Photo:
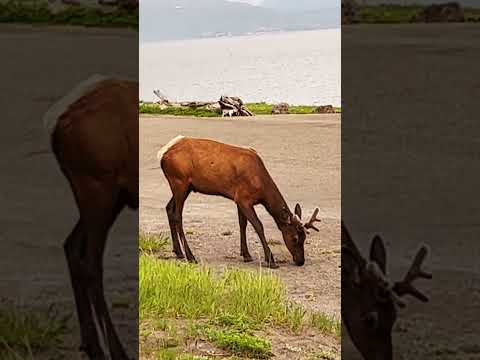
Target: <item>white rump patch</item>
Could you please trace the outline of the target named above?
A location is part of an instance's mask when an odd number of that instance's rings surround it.
[[[99,82],[109,79],[110,78],[102,75],[96,74],[81,82],[76,86],[66,95],[49,108],[43,117],[43,121],[44,127],[50,135],[52,135],[56,127],[59,117],[64,114],[68,107],[94,88]]]
[[[157,155],[157,159],[160,161],[161,161],[166,152],[173,146],[180,141],[185,138],[184,136],[180,135],[171,140],[158,151]]]

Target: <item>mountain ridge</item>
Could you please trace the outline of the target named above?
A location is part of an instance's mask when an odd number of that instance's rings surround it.
[[[140,41],[144,42],[209,37],[225,35],[242,35],[253,33],[271,31],[281,31],[304,30],[336,27],[340,27],[340,9],[328,9],[317,11],[300,12],[296,11],[288,11],[257,6],[241,2],[232,2],[224,0],[142,0],[140,11]]]

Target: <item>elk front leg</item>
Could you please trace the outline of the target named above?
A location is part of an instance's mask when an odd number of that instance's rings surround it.
[[[249,252],[246,239],[246,235],[247,219],[238,205],[237,206],[239,223],[240,231],[240,247],[241,251],[240,253],[242,257],[243,257],[245,262],[249,262],[253,261],[253,260]]]
[[[184,255],[178,239],[177,226],[176,228],[175,217],[175,201],[173,195],[171,199],[168,203],[166,207],[167,216],[168,216],[169,225],[171,233],[172,243],[173,247],[173,251],[178,259],[182,259],[186,257]]]
[[[265,256],[265,260],[269,267],[274,269],[279,267],[275,262],[273,255],[268,245],[265,237],[264,232],[263,226],[258,217],[253,207],[253,206],[239,204],[239,206],[245,216],[254,228],[258,235],[260,239],[264,252]]]

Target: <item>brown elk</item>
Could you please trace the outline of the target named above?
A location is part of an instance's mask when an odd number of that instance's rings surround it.
[[[383,241],[378,235],[374,237],[371,244],[369,262],[363,257],[353,241],[343,222],[341,228],[342,250],[342,302],[341,306],[342,318],[352,341],[355,346],[366,360],[389,360],[393,359],[392,339],[391,334],[393,326],[397,318],[397,307],[405,307],[403,296],[410,295],[426,303],[429,299],[413,286],[413,281],[419,278],[431,279],[432,275],[422,271],[421,266],[427,254],[427,248],[422,246],[415,257],[413,262],[404,279],[398,282],[391,283],[386,276],[386,253]]]
[[[44,118],[44,124],[51,136],[51,145],[59,166],[70,184],[79,212],[79,219],[72,231],[65,241],[64,248],[70,274],[81,332],[81,343],[80,350],[85,351],[90,359],[105,359],[105,354],[100,343],[100,335],[108,348],[112,359],[123,360],[127,357],[112,323],[104,296],[103,283],[103,255],[109,230],[124,207],[138,209],[138,84],[130,81],[94,76],[80,84],[48,111]]]
[[[295,208],[295,215],[291,212],[287,204],[267,170],[259,155],[252,149],[233,146],[210,140],[190,138],[178,136],[163,147],[157,154],[162,169],[171,189],[173,195],[166,207],[173,245],[173,251],[178,258],[184,258],[182,247],[188,260],[195,261],[186,239],[183,229],[182,213],[185,201],[192,191],[204,194],[221,196],[236,202],[240,229],[240,253],[245,262],[253,261],[246,243],[246,231],[247,221],[251,223],[259,237],[265,254],[265,260],[271,268],[277,268],[273,255],[266,241],[263,226],[255,212],[254,205],[262,204],[273,218],[282,234],[285,243],[296,265],[300,266],[304,265],[304,243],[309,229],[319,231],[314,224],[317,220],[318,209],[315,210],[310,220],[304,224],[301,221],[301,208],[298,203]]]

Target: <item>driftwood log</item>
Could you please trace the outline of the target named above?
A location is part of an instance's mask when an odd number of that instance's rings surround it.
[[[222,116],[253,116],[253,113],[248,110],[241,99],[237,97],[222,96],[218,102],[220,106],[222,112]]]
[[[157,101],[157,104],[164,105],[169,105],[170,103],[166,96],[159,90],[153,90],[153,93],[161,100]]]
[[[192,101],[184,102],[171,102],[164,93],[159,90],[153,90],[153,94],[160,99],[155,104],[161,108],[174,107],[186,107],[194,109],[202,108],[222,113],[222,116],[253,116],[253,113],[246,107],[241,99],[237,97],[222,96],[219,101],[211,102]]]

